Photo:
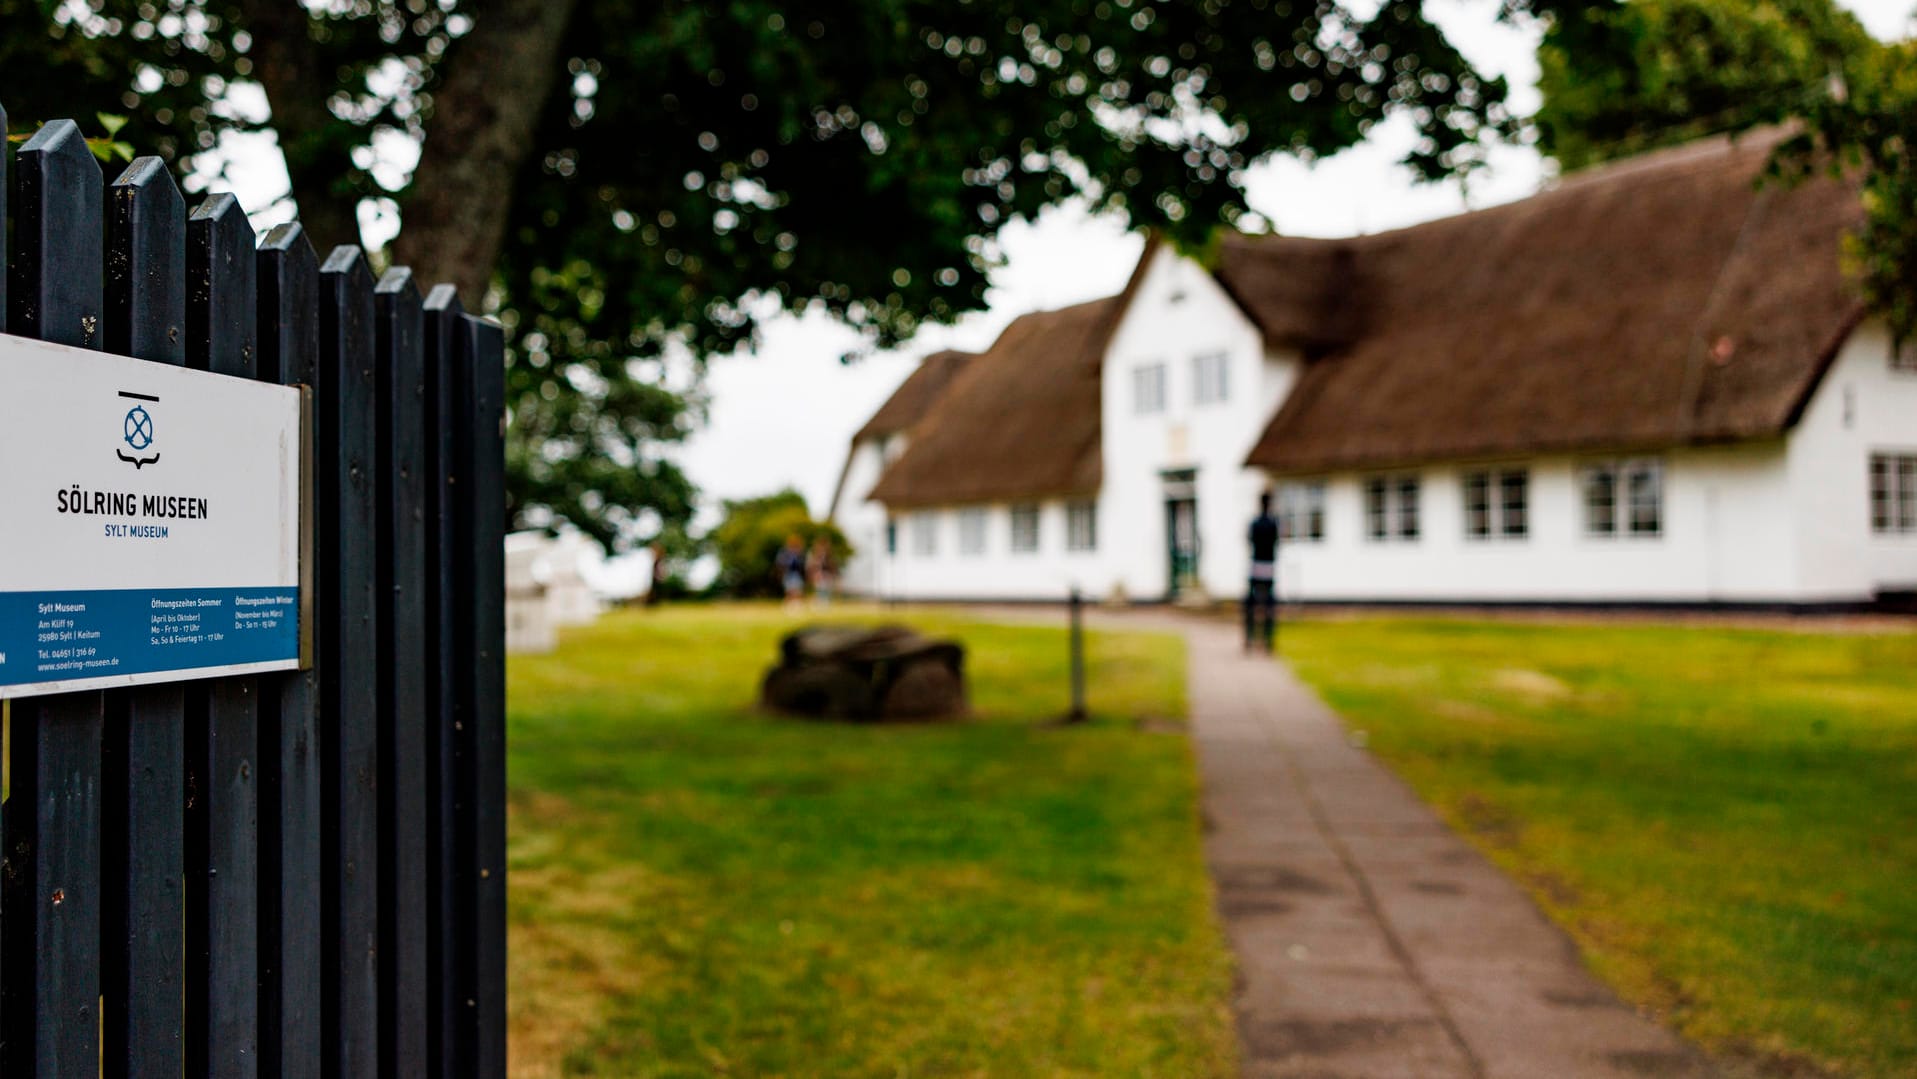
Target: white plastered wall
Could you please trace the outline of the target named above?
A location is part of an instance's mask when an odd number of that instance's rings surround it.
[[[894,458],[903,449],[905,435],[895,434],[886,439],[866,439],[855,442],[851,447],[836,502],[830,509],[831,520],[839,527],[853,547],[855,553],[842,570],[841,588],[855,595],[877,595],[881,593],[885,566],[886,515],[883,507],[867,499],[878,480],[889,452]]]
[[[1869,526],[1869,458],[1874,453],[1917,454],[1917,373],[1892,368],[1890,336],[1880,323],[1863,325],[1843,346],[1790,437],[1787,456],[1793,500],[1790,517],[1797,539],[1797,573],[1805,599],[1845,601],[1868,599],[1880,590],[1917,590],[1917,534],[1875,534]]]
[[[898,552],[881,566],[882,585],[877,594],[886,599],[973,600],[1063,600],[1075,586],[1091,598],[1102,598],[1112,582],[1102,543],[1098,552],[1067,552],[1066,548],[1066,502],[1055,499],[1040,501],[1038,548],[1035,552],[1011,551],[1011,504],[1002,503],[968,508],[984,512],[984,549],[976,554],[960,551],[959,507],[902,510],[898,517]],[[936,550],[931,556],[920,555],[915,540],[920,515],[930,518],[936,531]]]
[[[1244,590],[1249,558],[1244,534],[1256,511],[1263,478],[1242,463],[1295,379],[1298,363],[1288,355],[1268,355],[1258,330],[1202,266],[1161,248],[1140,283],[1132,304],[1108,348],[1103,370],[1104,517],[1109,526],[1114,577],[1133,599],[1160,599],[1167,593],[1170,560],[1164,471],[1195,469],[1199,543],[1199,580],[1212,597],[1237,598]],[[1166,408],[1155,414],[1139,415],[1134,397],[1134,370],[1152,363],[1164,363],[1167,374]],[[1226,399],[1203,404],[1195,402],[1195,360],[1203,354],[1223,352],[1227,357]]]
[[[1373,473],[1346,473],[1320,478],[1327,486],[1326,538],[1320,542],[1291,542],[1280,551],[1280,588],[1286,599],[1308,601],[1656,602],[1783,601],[1791,599],[1794,546],[1782,444],[1776,442],[1649,454],[1663,465],[1662,532],[1655,536],[1592,536],[1585,533],[1579,468],[1603,456],[1451,463],[1390,471],[1388,476],[1417,475],[1421,486],[1420,538],[1372,540],[1366,534],[1362,488]],[[1465,529],[1464,476],[1471,471],[1514,468],[1529,470],[1528,534],[1521,538],[1469,539]]]

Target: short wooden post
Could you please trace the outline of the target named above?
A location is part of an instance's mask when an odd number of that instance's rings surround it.
[[[1085,693],[1084,649],[1083,638],[1083,603],[1080,590],[1075,587],[1071,590],[1069,602],[1070,624],[1071,708],[1067,719],[1071,722],[1084,722],[1088,717]]]

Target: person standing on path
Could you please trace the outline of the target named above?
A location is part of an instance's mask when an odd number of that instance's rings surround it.
[[[1280,528],[1272,512],[1272,495],[1267,491],[1260,494],[1259,514],[1250,525],[1248,536],[1251,549],[1251,559],[1247,594],[1244,603],[1244,650],[1248,653],[1259,647],[1267,653],[1272,653],[1276,618],[1275,570]]]

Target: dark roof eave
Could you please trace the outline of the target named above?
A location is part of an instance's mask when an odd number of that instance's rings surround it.
[[[1781,438],[1788,430],[1768,427],[1760,429],[1697,432],[1689,437],[1627,441],[1591,439],[1521,445],[1442,448],[1420,453],[1395,456],[1353,454],[1289,458],[1281,457],[1247,458],[1244,467],[1261,470],[1276,477],[1297,477],[1354,472],[1384,472],[1451,464],[1461,465],[1553,457],[1588,457],[1654,454],[1679,450],[1760,443]]]
[[[868,497],[869,501],[882,504],[888,509],[911,510],[934,508],[955,508],[1090,497],[1095,497],[1099,492],[1099,485],[1088,487],[1080,486],[998,492],[970,492],[942,497],[916,497],[886,499],[876,490]]]

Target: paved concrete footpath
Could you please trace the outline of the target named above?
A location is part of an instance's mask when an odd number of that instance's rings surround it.
[[[1713,1075],[1701,1056],[1672,1034],[1623,1004],[1585,970],[1570,939],[1550,923],[1515,883],[1447,828],[1410,790],[1352,741],[1343,723],[1277,661],[1242,655],[1238,636],[1228,624],[1179,619],[1189,644],[1192,725],[1203,777],[1208,856],[1226,929],[1241,968],[1236,1007],[1247,1076],[1321,1079],[1491,1077],[1539,1078]]]

